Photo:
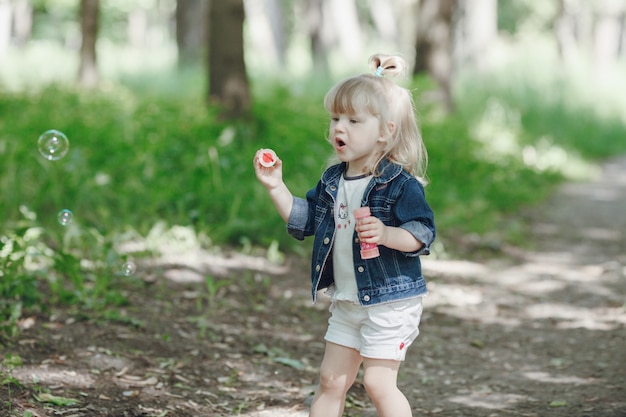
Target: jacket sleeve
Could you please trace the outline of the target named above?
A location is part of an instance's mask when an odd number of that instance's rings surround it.
[[[299,240],[304,240],[305,236],[306,225],[308,217],[308,205],[307,200],[299,197],[294,197],[292,209],[287,224],[287,230],[290,235]]]
[[[294,197],[292,209],[287,224],[287,230],[290,235],[299,240],[304,240],[305,237],[313,235],[315,230],[315,209],[320,191],[322,187],[321,180],[315,188],[307,192],[306,199],[298,197]]]
[[[399,227],[405,229],[424,245],[416,252],[405,253],[408,256],[417,256],[430,254],[430,246],[434,242],[436,235],[436,230],[434,220],[434,215],[426,200],[423,186],[416,179],[411,179],[405,183],[400,192],[393,210]]]

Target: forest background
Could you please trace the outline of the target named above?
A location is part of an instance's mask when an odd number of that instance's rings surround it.
[[[56,304],[72,304],[104,316],[124,300],[119,284],[141,274],[141,260],[161,254],[164,246],[199,247],[218,252],[225,246],[244,252],[258,252],[280,264],[286,254],[306,255],[309,246],[293,243],[253,173],[251,160],[256,148],[274,148],[284,161],[286,181],[297,195],[313,187],[332,151],[325,140],[328,118],[321,103],[324,92],[341,77],[365,71],[368,56],[376,52],[402,53],[412,64],[412,75],[406,84],[415,94],[419,119],[430,157],[428,198],[437,216],[439,235],[432,257],[453,257],[469,241],[493,250],[507,243],[526,244],[523,208],[538,203],[562,180],[593,178],[602,159],[626,152],[626,2],[621,0],[477,1],[395,0],[297,0],[293,1],[111,0],[1,0],[0,11],[0,333],[6,338],[16,334],[24,313]],[[37,137],[53,128],[69,137],[70,152],[61,160],[49,161],[37,152]],[[58,213],[71,209],[72,222],[59,224]]]

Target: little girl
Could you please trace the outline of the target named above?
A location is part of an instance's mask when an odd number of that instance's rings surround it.
[[[400,364],[405,358],[407,349],[417,336],[422,309],[422,298],[427,292],[419,257],[428,254],[435,235],[434,216],[425,198],[423,186],[427,155],[415,117],[414,103],[410,92],[386,77],[406,74],[408,66],[404,58],[378,54],[368,59],[374,74],[363,74],[341,81],[325,95],[324,104],[330,115],[329,141],[334,149],[337,161],[324,172],[316,187],[308,192],[305,199],[293,196],[282,180],[282,161],[278,157],[274,166],[267,168],[260,164],[260,151],[255,155],[254,165],[257,178],[266,188],[277,210],[287,224],[288,232],[299,240],[314,235],[311,275],[313,302],[322,288],[331,296],[330,317],[326,336],[326,350],[320,369],[320,383],[311,406],[310,417],[342,417],[347,392],[353,383],[362,363],[364,387],[381,417],[408,417],[413,414],[407,399],[397,387],[397,377]],[[361,246],[378,247],[378,257],[364,259],[361,255]],[[354,209],[369,206],[372,215],[355,221]]]

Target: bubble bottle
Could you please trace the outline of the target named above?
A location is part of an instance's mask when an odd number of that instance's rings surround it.
[[[368,243],[360,241],[360,253],[362,259],[370,259],[378,257],[380,255],[378,247],[376,243]],[[360,219],[372,216],[371,215],[370,208],[366,206],[354,209],[354,216],[358,225]]]

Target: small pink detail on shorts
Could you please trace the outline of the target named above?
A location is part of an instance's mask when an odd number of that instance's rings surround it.
[[[405,347],[405,343],[403,342],[401,342],[400,345],[400,350],[401,350]]]

